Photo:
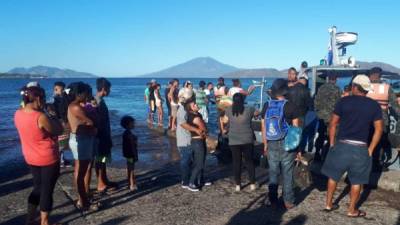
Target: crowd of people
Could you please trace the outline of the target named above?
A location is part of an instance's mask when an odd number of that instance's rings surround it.
[[[351,184],[350,201],[348,216],[353,217],[365,216],[366,213],[356,208],[362,185],[367,184],[372,168],[383,171],[382,156],[383,149],[388,146],[388,105],[400,112],[398,102],[389,85],[381,81],[381,68],[373,68],[368,75],[357,75],[343,91],[336,85],[337,75],[328,73],[328,82],[321,86],[313,98],[310,93],[307,76],[302,69],[299,74],[295,68],[289,68],[287,79],[276,79],[268,91],[270,98],[259,111],[246,103],[246,97],[252,94],[254,86],[244,89],[239,79],[233,79],[231,88],[226,87],[224,78],[220,77],[216,85],[210,82],[200,81],[196,89],[191,81],[184,82],[183,86],[179,89],[179,79],[174,79],[169,82],[162,97],[160,84],[153,80],[148,83],[143,97],[148,107],[147,120],[150,126],[154,126],[153,120],[159,126],[163,126],[164,115],[163,104],[167,105],[168,129],[175,132],[178,150],[180,154],[181,187],[197,193],[201,188],[213,184],[204,174],[207,150],[206,138],[208,137],[210,104],[215,104],[218,111],[217,123],[222,141],[231,152],[234,183],[234,191],[240,192],[242,188],[241,173],[243,156],[250,183],[249,187],[252,191],[257,188],[254,158],[254,133],[252,122],[255,118],[260,118],[264,154],[268,160],[269,167],[268,198],[266,204],[274,208],[279,207],[278,188],[282,175],[283,205],[287,210],[295,207],[294,179],[293,175],[295,160],[301,158],[307,145],[310,152],[315,145],[315,160],[323,161],[322,173],[328,177],[328,187],[325,212],[331,212],[339,207],[331,202],[337,183],[346,171]],[[111,159],[112,142],[108,107],[104,98],[111,93],[111,84],[106,78],[97,78],[94,97],[90,85],[82,82],[74,82],[67,86],[62,82],[55,82],[54,87],[54,103],[47,103],[44,89],[36,82],[29,83],[21,89],[22,102],[20,108],[16,111],[14,120],[20,137],[23,155],[30,168],[33,178],[33,189],[28,199],[28,224],[34,221],[36,210],[40,206],[41,224],[47,224],[52,205],[52,195],[59,173],[61,164],[68,165],[62,154],[65,149],[71,149],[74,161],[74,182],[78,198],[75,206],[82,211],[97,210],[102,206],[98,201],[94,201],[90,189],[90,183],[93,167],[97,178],[97,193],[102,193],[118,188],[116,183],[110,181],[107,175],[107,165]],[[125,130],[122,136],[122,153],[127,162],[127,178],[130,191],[138,190],[134,172],[135,164],[138,160],[137,138],[132,131],[135,126],[135,118],[125,115],[121,120],[121,125]],[[309,111],[315,111],[317,119],[310,121]],[[318,135],[314,144],[314,134],[316,130]]]
[[[61,163],[65,166],[69,164],[64,158],[62,153],[67,148],[71,150],[74,161],[74,178],[73,182],[77,192],[78,199],[75,206],[84,212],[90,210],[98,210],[100,203],[93,200],[90,190],[90,184],[93,166],[95,170],[97,179],[97,190],[99,194],[117,188],[117,183],[109,181],[107,174],[107,164],[111,159],[112,140],[108,108],[104,98],[110,94],[111,84],[106,78],[97,78],[96,83],[96,95],[92,96],[92,89],[90,85],[82,82],[74,82],[67,86],[62,82],[55,82],[54,87],[54,103],[46,103],[46,97],[45,90],[36,82],[30,82],[21,89],[22,102],[20,108],[16,111],[14,121],[20,137],[23,155],[33,175],[34,187],[28,199],[28,209],[27,224],[35,223],[37,208],[40,206],[41,224],[48,224],[48,219],[52,206],[53,200],[52,196],[56,181],[59,175]],[[136,147],[136,139],[127,132],[124,136],[124,153],[130,151],[126,157],[134,163]],[[127,166],[131,189],[136,189],[132,167]],[[121,125],[128,130],[133,128],[133,122],[124,120]]]
[[[218,126],[221,136],[226,137],[225,142],[231,153],[235,191],[241,191],[241,172],[243,155],[251,190],[256,190],[254,155],[254,133],[252,122],[254,118],[262,118],[261,122],[264,153],[268,160],[269,168],[269,197],[266,204],[272,207],[278,207],[278,187],[280,176],[282,176],[284,208],[289,209],[295,207],[294,182],[293,174],[295,162],[307,151],[315,151],[314,160],[323,162],[322,172],[329,177],[327,199],[325,211],[329,212],[336,209],[338,205],[332,205],[332,197],[337,183],[346,171],[352,186],[350,205],[348,211],[348,216],[365,216],[365,212],[356,209],[355,204],[359,198],[361,186],[368,183],[370,171],[387,171],[383,161],[383,153],[390,144],[387,137],[389,132],[388,109],[389,104],[397,113],[400,109],[396,97],[388,84],[381,80],[382,72],[381,68],[372,68],[368,75],[358,75],[342,90],[336,83],[338,78],[336,73],[327,73],[327,82],[321,85],[313,97],[310,92],[307,75],[304,71],[308,64],[303,64],[299,73],[294,67],[289,69],[287,79],[276,79],[268,91],[270,98],[260,111],[245,103],[246,96],[251,95],[255,87],[251,86],[246,90],[242,88],[239,79],[233,79],[231,88],[226,87],[224,78],[220,77],[216,85],[200,81],[197,90],[190,81],[186,81],[180,90],[178,79],[171,80],[165,91],[165,96],[169,118],[168,129],[176,130],[177,144],[181,157],[182,187],[194,191],[201,191],[203,176],[197,171],[204,170],[204,158],[206,153],[204,139],[207,134],[209,103],[216,103],[218,112]],[[144,93],[156,91],[157,81],[152,80]],[[152,103],[146,100],[151,98],[144,97],[151,108]],[[149,110],[149,119],[154,111]],[[296,138],[295,127],[299,141],[295,142]],[[170,107],[176,105],[177,110]],[[197,118],[199,123],[193,123]],[[198,140],[202,140],[201,146]],[[289,139],[292,143],[286,143]]]

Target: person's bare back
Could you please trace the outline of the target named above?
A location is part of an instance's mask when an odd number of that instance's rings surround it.
[[[73,102],[69,105],[68,109],[68,113],[67,115],[69,123],[71,128],[71,132],[76,134],[78,130],[78,127],[82,125],[87,126],[93,126],[93,121],[87,117],[83,108],[84,107],[81,107],[79,103]]]

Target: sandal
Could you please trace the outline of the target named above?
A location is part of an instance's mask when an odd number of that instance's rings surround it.
[[[108,185],[104,188],[101,190],[97,190],[97,194],[102,195],[106,194],[108,192],[117,190],[118,186],[117,184],[110,184]]]
[[[333,204],[331,208],[326,208],[321,211],[326,212],[328,213],[336,210],[339,209],[339,205],[335,204],[334,205]]]
[[[364,211],[358,210],[356,214],[352,214],[348,213],[347,216],[351,218],[359,218],[364,217],[366,216],[366,212]]]
[[[77,202],[76,204],[76,208],[82,212],[94,211],[98,211],[101,205],[99,202],[91,203],[90,202],[88,206],[83,206],[81,203]]]

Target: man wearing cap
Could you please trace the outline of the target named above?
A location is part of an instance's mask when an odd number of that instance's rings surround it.
[[[318,90],[314,100],[314,108],[319,120],[318,131],[318,137],[316,141],[315,146],[316,150],[314,158],[316,160],[320,160],[324,158],[326,152],[325,149],[329,147],[329,141],[327,135],[327,129],[329,126],[331,115],[334,110],[336,104],[341,97],[341,92],[340,88],[336,84],[337,78],[336,74],[328,74],[328,82],[323,84]],[[327,145],[324,145],[325,141],[328,141]]]
[[[389,106],[398,113],[400,110],[396,96],[393,91],[389,84],[385,83],[381,80],[382,69],[378,67],[375,67],[370,70],[369,75],[371,82],[372,90],[368,92],[367,96],[377,101],[380,106],[382,110],[383,119],[384,123],[383,134],[380,143],[379,143],[376,151],[374,151],[373,160],[373,171],[387,171],[387,168],[382,167],[382,154],[385,150],[391,152],[391,147],[388,139],[388,135],[390,131]]]
[[[193,90],[186,88],[182,88],[178,96],[179,100],[179,104],[176,121],[177,119],[176,137],[178,150],[180,153],[181,158],[180,162],[182,183],[181,184],[182,188],[195,192],[200,190],[197,188],[193,188],[189,187],[189,181],[191,173],[191,167],[193,151],[191,147],[191,136],[190,131],[198,133],[199,135],[203,135],[200,129],[190,125],[187,122],[187,114],[185,110],[183,105],[188,101],[194,97]]]
[[[330,149],[321,171],[324,175],[328,176],[326,203],[325,212],[336,210],[339,206],[332,203],[333,197],[337,184],[346,171],[351,184],[350,201],[347,213],[348,217],[365,217],[366,213],[355,208],[359,199],[361,190],[363,184],[368,184],[372,163],[372,155],[382,135],[383,127],[382,113],[379,104],[365,95],[372,89],[370,79],[365,75],[357,75],[352,82],[352,95],[340,99],[335,108],[331,117],[329,131]],[[370,133],[372,126],[374,129],[372,139],[368,145]],[[335,137],[337,126],[339,126],[339,130],[336,138]]]
[[[217,84],[214,88],[214,94],[216,99],[216,103],[218,104],[220,99],[222,99],[220,98],[226,94],[225,88],[226,90],[226,87],[224,83],[224,79],[223,77],[219,77],[218,79],[218,83]]]

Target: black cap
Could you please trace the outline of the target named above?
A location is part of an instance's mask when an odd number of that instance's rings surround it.
[[[374,67],[370,69],[369,74],[369,75],[377,73],[377,74],[381,75],[382,73],[382,69],[379,67]]]
[[[199,83],[200,88],[201,87],[205,87],[206,83],[205,81],[201,80]]]
[[[287,94],[288,90],[288,83],[286,79],[280,78],[274,81],[271,87],[271,92],[272,96],[276,97],[277,96],[283,96]]]

